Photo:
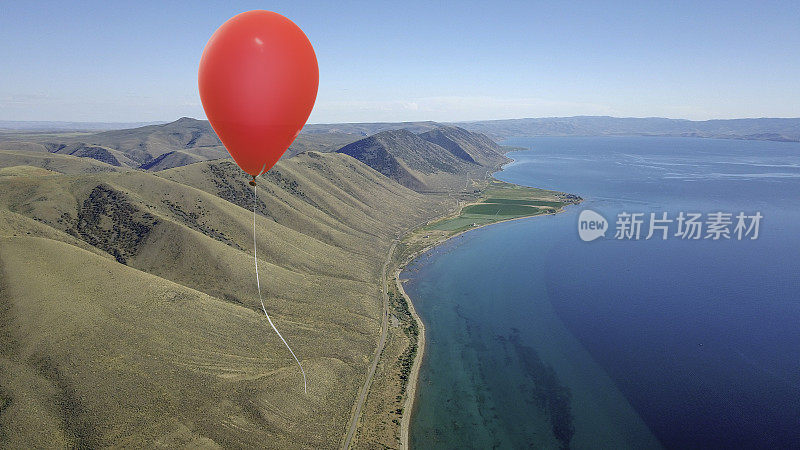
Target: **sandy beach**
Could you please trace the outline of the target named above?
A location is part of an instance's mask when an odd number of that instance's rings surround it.
[[[426,344],[425,331],[425,327],[423,322],[417,313],[410,298],[406,293],[399,277],[402,267],[395,272],[395,281],[398,289],[405,299],[408,305],[414,320],[417,322],[419,331],[418,340],[418,349],[412,367],[408,383],[406,387],[405,401],[403,407],[403,412],[401,420],[401,444],[404,449],[409,449],[410,422],[416,394],[416,389],[419,377],[419,373],[424,356]]]

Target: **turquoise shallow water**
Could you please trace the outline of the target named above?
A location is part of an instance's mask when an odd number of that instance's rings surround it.
[[[615,137],[611,138],[543,138],[514,140],[508,143],[533,149],[509,155],[516,161],[495,176],[509,182],[561,190],[583,196],[587,201],[563,214],[504,223],[465,233],[419,259],[405,270],[406,288],[425,323],[428,341],[411,429],[411,444],[416,448],[516,448],[530,446],[587,448],[800,447],[800,289],[797,278],[800,237],[800,144],[680,138]],[[577,214],[588,207],[614,222],[619,212],[668,212],[671,218],[679,212],[762,212],[759,240],[683,241],[679,239],[630,241],[602,239],[587,244],[577,237]]]

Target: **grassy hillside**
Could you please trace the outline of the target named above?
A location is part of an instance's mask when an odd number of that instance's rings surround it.
[[[442,126],[419,135],[421,138],[438,145],[446,149],[461,159],[487,167],[494,167],[507,161],[500,146],[483,134],[471,132],[459,127]]]
[[[360,140],[341,148],[339,152],[352,156],[385,175],[412,189],[422,192],[441,191],[451,191],[465,185],[465,181],[471,178],[481,178],[506,159],[495,149],[499,146],[484,136],[454,128],[443,128],[417,135],[405,129],[384,131]]]
[[[97,160],[70,155],[51,154],[45,151],[5,150],[0,145],[0,167],[29,166],[41,168],[54,171],[58,173],[72,174],[85,173],[114,172],[122,170],[120,168]]]
[[[203,162],[153,173],[126,170],[91,159],[32,151],[0,151],[0,431],[0,447],[79,446],[186,446],[331,448],[338,445],[378,335],[381,309],[380,270],[394,236],[445,206],[443,200],[415,193],[346,155],[310,152],[282,161],[260,180],[257,225],[259,265],[267,306],[275,322],[304,363],[309,379],[309,394],[304,396],[298,368],[261,313],[254,282],[252,251],[252,189],[231,161]]]
[[[23,130],[0,132],[0,149],[22,151],[59,153],[93,159],[119,167],[151,169],[155,166],[160,169],[172,167],[176,163],[185,164],[206,160],[226,158],[228,154],[207,121],[200,121],[188,118],[182,118],[174,122],[133,128],[91,133],[70,131],[41,133],[27,132]]]

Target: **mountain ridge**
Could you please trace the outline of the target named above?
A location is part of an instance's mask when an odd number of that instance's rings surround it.
[[[443,190],[461,183],[466,179],[482,176],[507,159],[499,153],[499,146],[484,136],[455,127],[439,128],[417,135],[406,129],[385,130],[342,147],[338,152],[351,156],[405,186],[420,192]]]

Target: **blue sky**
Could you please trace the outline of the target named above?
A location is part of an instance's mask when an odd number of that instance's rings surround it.
[[[291,18],[306,32],[316,51],[320,67],[320,91],[310,122],[432,120],[445,121],[578,115],[651,116],[697,119],[747,117],[800,117],[800,1],[781,2],[646,2],[333,2],[129,2],[46,2],[8,1],[0,3],[0,120],[127,121],[173,120],[181,116],[204,118],[197,91],[197,66],[204,45],[215,29],[231,16],[250,9],[270,9]]]

